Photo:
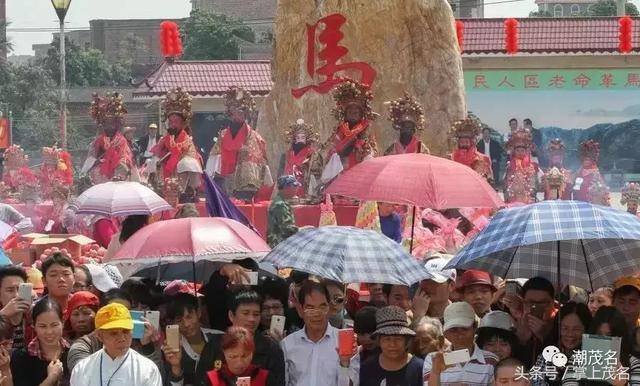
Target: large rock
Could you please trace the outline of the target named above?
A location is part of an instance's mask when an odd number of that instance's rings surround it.
[[[395,140],[396,135],[386,118],[385,101],[400,97],[405,90],[416,96],[425,106],[427,127],[421,136],[433,154],[444,155],[449,151],[447,133],[453,122],[464,117],[466,111],[461,57],[458,50],[452,11],[446,0],[279,0],[275,28],[275,49],[272,69],[275,85],[261,107],[258,128],[268,143],[269,160],[274,168],[286,146],[282,136],[286,127],[301,117],[319,129],[321,141],[325,141],[336,127],[336,122],[331,113],[334,104],[330,93],[321,94],[311,91],[298,100],[293,97],[290,90],[324,81],[322,75],[311,80],[306,69],[307,38],[306,26],[334,13],[340,13],[348,19],[341,29],[345,36],[341,43],[350,51],[339,63],[363,61],[370,64],[378,73],[373,86],[375,97],[374,110],[382,115],[374,124],[380,153]],[[359,79],[359,73],[339,74]],[[316,52],[323,48],[316,42]]]

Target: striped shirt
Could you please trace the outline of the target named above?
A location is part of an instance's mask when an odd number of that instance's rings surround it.
[[[457,364],[445,370],[440,376],[440,382],[441,386],[450,386],[463,384],[467,386],[472,386],[489,385],[493,384],[494,366],[498,360],[495,354],[482,350],[474,343],[474,349],[470,361],[463,365]],[[423,372],[425,382],[423,386],[428,386],[428,382],[432,367],[432,360],[435,353],[431,353],[425,358]]]

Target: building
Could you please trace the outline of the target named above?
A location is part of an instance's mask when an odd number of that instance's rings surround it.
[[[557,18],[568,17],[574,17],[586,14],[589,8],[597,2],[597,0],[536,0],[539,12],[545,12],[552,16]]]
[[[92,48],[92,43],[91,39],[92,37],[91,30],[73,30],[65,32],[65,36],[66,40],[76,45],[82,49],[88,49]],[[59,33],[53,33],[54,39],[59,38]]]
[[[484,0],[451,0],[450,4],[454,13],[454,18],[484,18]]]

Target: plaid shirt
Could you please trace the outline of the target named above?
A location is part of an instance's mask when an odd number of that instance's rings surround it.
[[[40,348],[40,344],[38,339],[39,338],[35,337],[30,342],[27,347],[27,351],[30,356],[36,357],[40,359],[44,360],[46,359],[42,357],[42,352]],[[69,344],[66,340],[62,338],[60,341],[60,343],[63,349],[66,350],[70,348]]]

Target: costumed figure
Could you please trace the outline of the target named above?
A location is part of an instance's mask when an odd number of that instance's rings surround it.
[[[273,185],[270,169],[267,164],[266,143],[259,133],[251,127],[249,122],[256,109],[255,101],[249,92],[241,88],[233,87],[226,92],[226,112],[231,121],[228,127],[220,131],[218,138],[209,155],[206,168],[207,174],[216,180],[219,184],[223,185],[226,191],[230,196],[247,201],[251,201],[261,187]]]
[[[573,199],[583,201],[594,203],[591,198],[590,189],[598,183],[604,185],[604,180],[599,171],[598,164],[600,149],[599,143],[593,140],[584,141],[580,146],[580,156],[582,164],[581,167],[577,173],[573,190]]]
[[[151,152],[160,159],[158,163],[162,170],[162,177],[167,185],[172,178],[177,178],[180,185],[180,193],[186,196],[186,201],[195,202],[201,182],[202,168],[202,161],[192,139],[190,125],[192,117],[191,96],[180,88],[168,92],[163,104],[164,119],[167,123],[167,134],[161,138],[157,145],[152,148]]]
[[[319,134],[314,130],[312,126],[299,119],[295,124],[291,125],[285,133],[287,143],[291,145],[290,149],[283,155],[280,164],[279,175],[293,175],[301,185],[298,189],[297,196],[301,198],[307,196],[315,196],[318,183],[322,170],[316,146]]]
[[[549,163],[549,167],[545,172],[542,178],[542,183],[544,190],[544,200],[553,200],[558,199],[567,200],[571,200],[571,191],[573,184],[573,177],[572,172],[564,167],[565,146],[561,140],[557,138],[551,140],[547,147],[547,157]]]
[[[40,168],[38,178],[40,182],[40,191],[43,199],[52,201],[53,197],[54,187],[58,185],[67,186],[69,190],[73,184],[73,171],[71,157],[69,153],[55,146],[51,147],[43,147],[42,152],[43,162]]]
[[[455,122],[450,131],[450,136],[456,139],[457,145],[457,149],[452,153],[451,157],[453,161],[466,165],[473,169],[491,183],[493,179],[492,163],[490,157],[478,151],[476,145],[476,139],[482,130],[482,124],[475,116],[468,116],[466,119]]]
[[[627,206],[627,212],[637,216],[638,212],[638,204],[640,201],[640,184],[633,182],[625,184],[625,185],[621,191],[621,198],[620,203]]]
[[[71,228],[70,221],[73,221],[73,213],[69,209],[69,201],[71,189],[71,186],[66,184],[63,180],[57,179],[52,181],[52,185],[50,189],[51,198],[53,206],[52,211],[41,219],[41,227],[46,232],[57,234],[68,233],[69,228]]]
[[[337,85],[333,92],[333,96],[336,106],[333,110],[334,117],[340,122],[334,133],[329,139],[325,146],[328,150],[326,157],[327,161],[321,178],[324,184],[336,177],[342,170],[347,170],[361,162],[377,155],[377,144],[371,128],[371,122],[378,116],[372,109],[373,95],[369,86],[355,81],[350,80]]]
[[[593,180],[589,188],[588,192],[590,199],[590,203],[597,205],[606,206],[611,206],[610,197],[610,191],[606,184],[605,184],[603,180]]]
[[[295,197],[297,190],[301,186],[295,176],[289,175],[278,177],[277,186],[278,184],[278,192],[271,204],[268,211],[268,219],[267,240],[269,245],[273,248],[289,237],[298,232],[298,228],[295,223],[295,217],[291,205],[286,201]]]
[[[385,103],[389,105],[389,115],[388,119],[392,122],[393,129],[399,132],[399,137],[397,141],[386,149],[384,155],[391,155],[411,153],[420,153],[429,154],[429,150],[425,144],[415,134],[424,131],[425,121],[424,109],[418,101],[405,92],[405,97]]]
[[[94,94],[91,106],[91,115],[102,132],[92,144],[88,157],[82,170],[83,174],[88,174],[93,184],[97,184],[114,180],[119,181],[129,180],[132,174],[132,170],[135,166],[132,152],[126,139],[121,132],[127,112],[123,102],[123,97],[117,92],[104,97]]]
[[[511,154],[511,158],[507,165],[505,183],[505,202],[509,203],[518,202],[525,204],[529,204],[536,201],[536,194],[538,186],[538,177],[539,169],[538,164],[531,160],[531,152],[533,148],[532,136],[530,131],[525,129],[519,129],[513,132],[506,145]]]
[[[18,192],[20,185],[22,179],[33,175],[32,171],[28,168],[28,157],[20,146],[14,144],[5,150],[4,155],[4,170],[3,181],[7,188],[14,194]]]

